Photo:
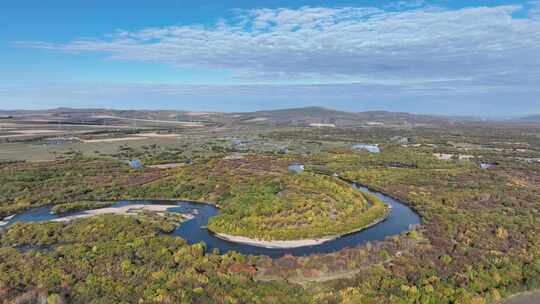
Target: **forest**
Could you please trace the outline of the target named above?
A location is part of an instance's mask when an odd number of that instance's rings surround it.
[[[58,212],[86,209],[93,204],[124,199],[180,199],[214,203],[222,213],[210,221],[209,229],[261,239],[291,239],[340,234],[363,227],[387,213],[385,205],[354,190],[345,180],[355,181],[404,201],[421,216],[423,224],[399,235],[330,253],[276,258],[207,250],[204,243],[190,245],[180,238],[168,234],[184,220],[145,212],[135,216],[107,215],[83,219],[68,223],[49,222],[16,224],[0,231],[0,301],[7,303],[367,303],[499,303],[511,294],[540,288],[540,165],[502,156],[485,155],[498,161],[494,168],[481,169],[478,158],[469,161],[437,159],[433,153],[459,151],[459,148],[425,145],[414,147],[384,143],[379,154],[351,150],[331,142],[317,153],[264,155],[248,152],[241,158],[209,157],[178,168],[158,169],[147,167],[136,171],[118,160],[78,157],[45,163],[7,162],[0,165],[0,218],[35,207],[56,205]],[[286,169],[290,163],[305,163],[306,171],[298,175]],[[316,130],[299,137],[321,140],[324,131]],[[328,130],[332,139],[347,136],[351,131]],[[271,133],[268,138],[290,136],[293,132]],[[421,135],[416,140],[430,144],[432,135]],[[481,153],[473,148],[466,153]]]
[[[245,159],[235,160],[220,160],[203,164],[198,164],[180,169],[176,175],[135,189],[128,195],[138,198],[179,198],[188,200],[214,202],[221,208],[222,213],[210,220],[209,227],[212,231],[267,240],[286,240],[339,235],[363,228],[384,217],[387,212],[386,206],[376,198],[372,197],[368,200],[363,194],[337,178],[311,173],[294,174],[287,171],[289,160],[254,156]]]

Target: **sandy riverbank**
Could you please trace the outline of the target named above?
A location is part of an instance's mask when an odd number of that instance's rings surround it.
[[[308,246],[318,245],[323,243],[334,239],[340,236],[315,239],[288,240],[281,240],[267,241],[263,240],[255,239],[239,236],[234,236],[221,233],[212,233],[217,237],[224,240],[232,242],[244,244],[261,247],[268,248],[292,248]]]
[[[14,213],[13,215],[7,216],[4,218],[0,220],[0,227],[7,225],[11,219],[16,215]]]
[[[67,216],[54,219],[50,221],[65,222],[77,219],[89,217],[106,214],[119,214],[132,215],[137,214],[143,211],[166,212],[170,208],[174,208],[179,206],[175,205],[152,205],[138,204],[129,205],[118,207],[110,207],[91,210],[82,211],[82,212]],[[181,214],[187,219],[193,218],[193,215],[189,214]]]
[[[266,240],[254,239],[246,237],[240,236],[235,236],[222,233],[219,233],[212,231],[213,235],[221,239],[232,242],[267,248],[273,248],[280,249],[319,245],[326,242],[354,233],[364,230],[378,224],[379,223],[386,220],[391,212],[392,208],[389,204],[386,214],[384,216],[368,225],[342,234],[320,238],[312,239],[286,240],[272,240],[270,241]]]

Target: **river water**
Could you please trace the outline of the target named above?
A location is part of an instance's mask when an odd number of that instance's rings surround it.
[[[211,251],[216,247],[221,254],[232,250],[243,254],[256,255],[265,255],[275,258],[288,254],[299,256],[320,253],[331,253],[349,247],[354,247],[370,241],[382,240],[389,236],[400,234],[401,232],[409,230],[412,225],[421,224],[420,216],[402,202],[378,192],[373,191],[365,187],[355,184],[351,184],[360,191],[373,194],[392,207],[390,214],[387,219],[367,229],[352,233],[330,241],[317,245],[293,248],[267,248],[231,242],[215,237],[206,227],[209,218],[218,214],[220,210],[209,204],[180,201],[176,202],[151,200],[119,201],[115,206],[123,206],[131,204],[173,204],[177,206],[171,208],[167,211],[194,214],[194,218],[184,222],[171,234],[183,238],[190,244],[205,242],[207,250]],[[42,207],[33,209],[17,215],[6,221],[8,226],[20,221],[31,222],[45,221],[76,214],[78,213],[55,215],[50,213],[51,207]]]

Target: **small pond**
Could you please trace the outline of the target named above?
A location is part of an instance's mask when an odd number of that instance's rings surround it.
[[[356,144],[352,146],[353,151],[354,150],[362,150],[367,151],[371,153],[380,153],[381,151],[378,145],[364,144]]]
[[[288,166],[288,170],[291,172],[296,173],[301,173],[305,170],[305,166],[301,164],[292,164]]]

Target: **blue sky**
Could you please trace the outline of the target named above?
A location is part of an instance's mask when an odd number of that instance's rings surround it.
[[[540,113],[540,1],[296,1],[146,1],[128,0],[58,1],[3,0],[0,4],[0,99],[0,109],[68,107],[91,107],[233,111],[240,111],[316,105],[352,111],[381,110],[460,115],[511,116]]]

